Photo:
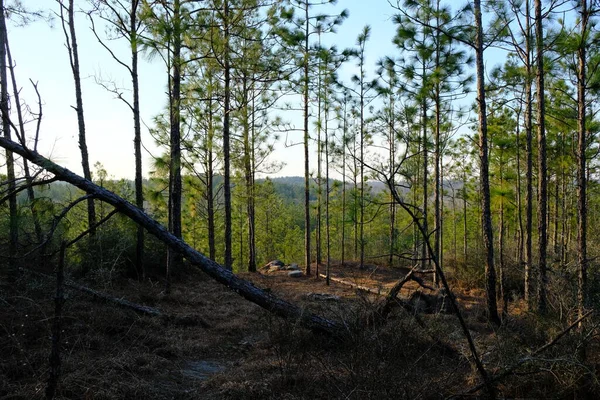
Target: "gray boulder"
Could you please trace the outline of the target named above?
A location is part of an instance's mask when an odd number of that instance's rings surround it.
[[[285,269],[285,264],[280,260],[272,260],[260,269],[265,270],[268,272],[272,272],[280,270]]]
[[[304,275],[304,273],[302,271],[298,270],[294,271],[292,271],[288,272],[288,276],[293,278],[297,278],[305,276]]]

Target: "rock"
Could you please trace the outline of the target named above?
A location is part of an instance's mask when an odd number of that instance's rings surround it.
[[[295,271],[290,271],[288,274],[289,277],[296,278],[303,277],[304,275],[305,274],[301,271],[297,270]]]
[[[263,270],[267,270],[267,272],[271,272],[274,270],[279,270],[284,269],[285,265],[281,260],[272,260],[263,267],[262,268]]]
[[[311,300],[322,301],[338,301],[341,299],[340,296],[330,294],[326,293],[307,293],[307,298]]]
[[[295,271],[300,270],[299,266],[297,265],[299,264],[293,263],[286,267],[287,270],[290,270]]]

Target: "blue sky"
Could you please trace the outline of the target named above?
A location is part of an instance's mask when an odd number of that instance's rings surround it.
[[[57,18],[51,26],[43,22],[36,22],[25,27],[9,26],[9,39],[15,63],[18,83],[22,89],[21,99],[36,110],[36,98],[28,79],[38,82],[44,105],[39,148],[42,153],[77,173],[81,173],[80,156],[77,139],[77,120],[75,111],[72,107],[75,103],[74,87],[62,30],[59,22]],[[76,14],[77,23],[87,136],[91,165],[101,161],[110,176],[131,178],[134,172],[132,120],[130,110],[122,103],[96,83],[96,77],[101,76],[113,80],[124,87],[129,87],[130,83],[125,70],[116,64],[100,46],[90,31],[88,18],[82,14]],[[367,48],[368,63],[373,69],[377,59],[395,53],[391,41],[395,28],[391,21],[394,11],[385,0],[340,0],[334,9],[348,8],[350,16],[339,29],[338,34],[327,39],[341,48],[353,46],[360,31],[367,24],[372,27],[371,39]],[[146,124],[151,124],[152,117],[161,111],[167,103],[166,88],[166,73],[160,58],[151,61],[144,59],[141,64],[140,76],[142,117]],[[273,161],[284,161],[286,165],[277,175],[303,175],[303,165],[302,152],[295,148],[286,148],[279,143],[273,156]],[[58,10],[53,0],[28,0],[25,4],[32,8]],[[144,126],[143,129],[143,144],[151,153],[159,154]],[[146,172],[152,157],[147,152],[143,157]],[[86,2],[75,1],[85,8]]]

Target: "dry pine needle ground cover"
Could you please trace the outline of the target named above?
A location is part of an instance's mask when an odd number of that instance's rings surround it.
[[[309,310],[343,322],[347,334],[341,339],[315,335],[292,321],[284,321],[250,303],[198,272],[188,271],[175,283],[172,295],[164,296],[160,283],[142,283],[100,274],[86,284],[112,295],[157,308],[172,318],[141,316],[131,310],[97,302],[84,294],[68,290],[63,312],[61,353],[63,362],[57,398],[90,399],[391,399],[441,398],[460,393],[479,382],[469,364],[466,344],[453,315],[443,314],[414,315],[397,306],[384,324],[373,327],[366,326],[365,318],[382,298],[338,282],[326,286],[324,281],[306,277],[290,279],[284,271],[267,274],[240,274],[245,279]],[[54,281],[26,273],[15,280],[0,275],[0,399],[43,399],[49,372],[48,362],[53,311]],[[499,384],[499,394],[509,397],[557,398],[585,397],[597,389],[595,372],[596,342],[592,339],[585,365],[573,357],[579,338],[572,334],[545,355],[545,361],[532,362]],[[494,329],[485,322],[480,292],[463,290],[459,296],[470,328],[487,369],[494,374],[533,348],[543,344],[564,327],[562,323],[537,319],[525,314],[512,317],[500,328]],[[361,270],[354,265],[332,267],[332,275],[346,282],[384,292],[407,271],[376,267]],[[412,282],[400,295],[405,298],[419,288]]]

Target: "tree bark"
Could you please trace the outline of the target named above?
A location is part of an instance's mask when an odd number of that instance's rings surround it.
[[[427,105],[425,99],[421,102],[421,108],[422,138],[421,136],[422,144],[422,151],[423,185],[422,212],[423,226],[425,231],[429,232],[428,217],[428,173],[428,149],[427,126],[428,122],[427,111]],[[427,269],[427,247],[424,242],[421,247],[421,269]],[[425,69],[424,64],[422,69]],[[425,71],[423,71],[424,76]]]
[[[3,137],[11,141],[11,131],[8,90],[7,65],[7,46],[8,42],[5,15],[4,1],[0,0],[0,98],[0,108],[2,123]],[[16,186],[16,180],[14,165],[14,157],[13,153],[7,150],[6,153],[6,165],[8,185],[9,217],[9,255],[11,263],[13,262],[17,252],[18,240],[17,197],[15,192]]]
[[[181,72],[182,67],[181,52],[182,39],[181,25],[180,4],[180,0],[174,0],[173,7],[173,29],[171,78],[170,97],[170,138],[169,193],[169,214],[168,218],[169,224],[169,230],[178,238],[182,238],[182,189],[181,166],[181,118],[180,114],[181,108]],[[178,268],[181,264],[181,257],[168,249],[167,257],[166,276],[166,293],[170,293],[170,277],[173,270]]]
[[[489,175],[488,141],[484,69],[483,56],[484,49],[483,42],[482,14],[481,11],[480,0],[474,0],[474,9],[476,29],[477,30],[475,47],[476,51],[477,95],[477,100],[479,107],[479,142],[480,174],[483,240],[485,249],[486,260],[485,269],[486,297],[488,316],[489,320],[497,325],[501,322],[497,312],[496,289],[496,276],[494,264],[493,233],[491,210]]]
[[[248,78],[244,77],[242,85],[243,104],[241,105],[244,153],[243,161],[244,165],[244,173],[246,196],[246,206],[248,225],[248,272],[256,272],[256,246],[255,231],[254,174],[252,162],[253,156],[252,151],[253,145],[250,138],[251,132],[251,123],[249,114],[250,104],[248,99],[249,95],[249,89],[247,84]],[[250,112],[254,113],[254,109]]]
[[[69,0],[69,4],[67,9],[68,17],[68,34],[64,24],[65,22],[63,17],[63,27],[65,34],[75,86],[76,102],[76,110],[78,122],[79,138],[79,145],[81,153],[83,174],[86,179],[91,180],[91,171],[90,171],[88,150],[86,140],[86,130],[84,116],[82,95],[78,49],[75,27],[74,16],[74,0]],[[96,213],[93,199],[88,199],[87,203],[88,217],[88,227],[93,227],[96,220]],[[60,0],[61,16],[63,15],[62,11],[64,6]],[[95,236],[95,231],[91,230],[91,236]]]
[[[306,275],[311,275],[311,246],[310,223],[310,190],[309,151],[309,32],[309,2],[306,0],[304,4],[305,18],[304,34],[303,75],[303,104],[304,108],[303,112],[304,126],[304,171],[305,177],[304,198],[305,228],[305,271]]]
[[[224,190],[225,212],[225,267],[231,271],[233,267],[232,240],[232,214],[230,174],[230,141],[231,83],[230,46],[230,23],[229,19],[230,17],[229,0],[223,2],[224,41],[225,45],[224,52],[224,100],[223,133],[224,176]]]
[[[545,82],[543,40],[542,0],[535,0],[535,28],[537,59],[537,116],[538,128],[537,132],[538,154],[538,253],[538,286],[537,288],[538,310],[541,314],[547,312],[547,248],[547,175],[545,113]]]
[[[578,121],[577,144],[577,207],[578,223],[577,247],[578,259],[578,289],[577,293],[578,315],[580,319],[584,316],[587,303],[587,269],[588,265],[587,254],[587,188],[586,159],[587,140],[586,135],[586,87],[587,83],[586,70],[586,50],[588,30],[589,13],[587,0],[582,0],[580,7],[581,41],[578,47],[577,53],[578,59],[577,84]]]
[[[144,209],[143,181],[142,170],[141,132],[139,92],[138,59],[139,50],[138,52],[137,23],[138,25],[137,16],[139,0],[131,0],[131,7],[129,15],[130,19],[130,30],[131,52],[132,61],[131,76],[133,92],[133,104],[134,134],[135,175],[135,196],[136,206],[142,210]],[[138,225],[136,235],[136,252],[135,267],[137,272],[144,281],[146,273],[144,263],[144,229]]]

